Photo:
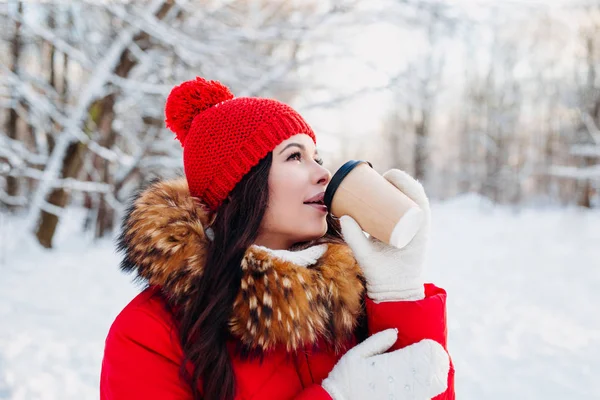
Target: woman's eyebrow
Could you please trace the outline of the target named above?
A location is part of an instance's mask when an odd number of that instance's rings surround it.
[[[286,150],[291,147],[297,147],[304,151],[306,151],[306,147],[304,145],[297,143],[290,143],[282,149],[279,153],[280,154],[281,154]],[[315,149],[314,155],[317,156],[319,155],[318,151],[319,150]]]
[[[279,154],[281,154],[286,150],[291,147],[296,146],[294,147],[299,147],[301,149],[305,151],[306,149],[304,145],[297,143],[290,143],[281,150]]]

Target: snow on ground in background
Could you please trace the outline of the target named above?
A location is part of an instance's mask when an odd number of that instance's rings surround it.
[[[31,237],[15,245],[16,254],[4,248],[4,262],[0,264],[0,391],[0,398],[17,400],[50,399],[64,400],[71,399],[97,399],[99,376],[104,341],[108,328],[119,311],[138,291],[129,278],[118,270],[119,257],[115,254],[112,240],[103,240],[93,245],[89,239],[81,233],[77,224],[79,217],[65,222],[57,235],[57,250],[49,251],[42,248]],[[15,232],[20,221],[11,220],[3,227],[5,238],[11,239],[5,232]]]
[[[600,212],[576,209],[558,210],[554,209],[514,211],[507,208],[495,208],[477,196],[465,196],[433,206],[434,228],[426,277],[448,290],[449,345],[455,364],[457,398],[463,400],[496,399],[564,399],[577,400],[600,399],[600,315],[598,311],[600,279]],[[80,232],[76,216],[59,227],[56,250],[42,250],[32,238],[15,239],[21,220],[5,217],[0,226],[0,399],[58,399],[97,399],[99,376],[104,338],[112,321],[120,310],[138,291],[129,277],[118,271],[119,258],[115,253],[112,239],[93,243]]]
[[[456,386],[458,399],[600,399],[600,292],[600,213],[578,209],[556,210],[528,210],[517,212],[504,208],[496,208],[472,195],[434,207],[433,216],[435,226],[426,276],[448,291],[448,313],[450,348],[457,369]]]

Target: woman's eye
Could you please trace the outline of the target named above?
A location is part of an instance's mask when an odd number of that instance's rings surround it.
[[[296,160],[301,161],[302,159],[302,154],[299,152],[295,152],[289,156],[287,160]],[[321,158],[317,158],[314,160],[317,164],[322,165],[323,165],[323,161]]]
[[[288,157],[288,160],[301,160],[301,154],[300,152],[296,152],[292,154]]]

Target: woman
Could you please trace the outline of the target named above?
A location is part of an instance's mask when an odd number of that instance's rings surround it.
[[[336,399],[454,399],[453,370],[446,349],[445,291],[432,285],[424,285],[420,277],[429,227],[429,204],[421,185],[401,171],[391,170],[384,176],[423,208],[427,217],[416,237],[401,251],[366,237],[356,222],[347,215],[336,221],[323,204],[323,193],[331,177],[317,155],[313,130],[293,108],[272,99],[235,97],[220,83],[199,78],[174,87],[166,102],[166,123],[183,145],[185,178],[153,184],[137,198],[126,216],[119,245],[125,256],[121,267],[148,285],[116,318],[106,340],[100,387],[101,399]]]

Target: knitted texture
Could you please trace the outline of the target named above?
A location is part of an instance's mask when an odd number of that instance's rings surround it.
[[[307,134],[317,143],[313,130],[303,118],[291,107],[274,99],[251,97],[234,98],[228,88],[216,81],[209,81],[198,77],[194,80],[185,82],[172,89],[165,106],[166,125],[173,131],[183,147],[184,168],[191,195],[198,198],[212,210],[216,210],[245,175],[279,144],[290,137],[299,134]]]
[[[431,339],[424,339],[418,342],[397,350],[386,352],[393,346],[397,339],[398,333],[397,329],[389,329],[375,333],[343,355],[328,376],[322,383],[322,387],[329,393],[333,400],[394,399],[410,399],[421,400],[430,399],[447,390],[450,365],[449,355],[441,344]]]

